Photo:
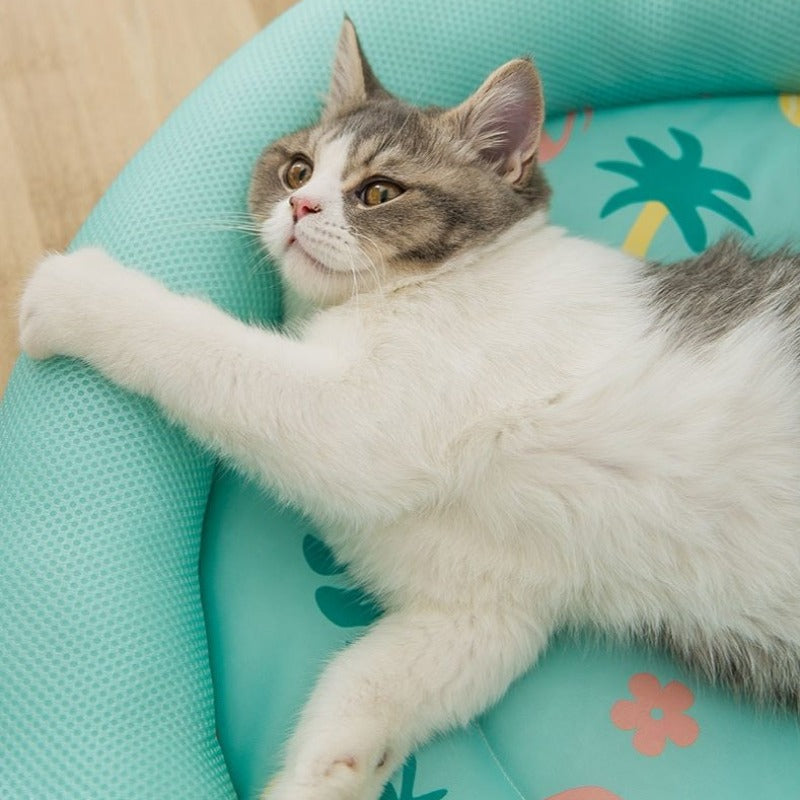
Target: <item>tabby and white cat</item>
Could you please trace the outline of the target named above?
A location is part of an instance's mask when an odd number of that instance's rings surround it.
[[[581,623],[662,643],[712,678],[797,708],[800,683],[800,258],[783,253],[757,262],[733,243],[722,243],[695,261],[659,270],[615,250],[570,236],[547,222],[548,187],[535,161],[544,112],[539,78],[531,62],[515,59],[493,73],[472,97],[452,110],[413,108],[386,93],[364,60],[352,24],[344,22],[330,92],[320,123],[267,147],[254,172],[250,201],[265,243],[294,293],[312,302],[315,310],[292,337],[246,325],[203,301],[178,295],[93,248],[43,260],[27,285],[21,308],[21,346],[35,359],[63,353],[85,359],[122,386],[154,398],[173,419],[318,519],[333,550],[358,582],[379,597],[388,613],[326,667],[288,745],[284,767],[265,793],[272,800],[374,800],[391,772],[430,735],[467,722],[497,700],[513,680],[532,665],[556,627]]]

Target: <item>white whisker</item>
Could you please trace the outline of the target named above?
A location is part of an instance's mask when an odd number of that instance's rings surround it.
[[[362,255],[365,262],[366,269],[368,269],[375,282],[375,288],[383,299],[383,283],[377,267],[374,262],[367,253],[362,251]],[[384,274],[386,273],[386,266],[384,257],[378,245],[372,238],[365,234],[354,230],[353,234],[357,240],[362,240],[374,250],[380,262],[380,265]]]

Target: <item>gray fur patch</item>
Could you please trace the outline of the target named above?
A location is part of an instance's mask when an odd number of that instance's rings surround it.
[[[371,258],[397,273],[429,269],[456,254],[492,239],[520,220],[548,204],[550,192],[541,170],[534,164],[523,186],[510,186],[491,167],[458,145],[451,124],[440,108],[419,109],[385,94],[331,119],[325,118],[316,126],[290,135],[267,147],[256,166],[251,183],[250,207],[257,221],[267,217],[276,203],[287,201],[288,194],[279,177],[280,167],[299,151],[313,158],[315,143],[323,138],[352,137],[343,182],[343,206],[347,224]],[[377,176],[394,181],[405,188],[403,195],[384,205],[366,208],[359,198],[359,191],[366,181]]]
[[[248,202],[251,213],[259,222],[269,216],[276,202],[288,201],[288,193],[280,177],[281,171],[297,153],[312,154],[321,132],[315,127],[310,127],[285,136],[265,149],[261,154],[255,166],[251,179]]]
[[[460,251],[474,246],[496,235],[533,211],[527,199],[506,185],[479,161],[465,158],[453,144],[450,131],[442,125],[435,109],[419,110],[396,101],[371,105],[351,115],[343,123],[344,130],[353,135],[348,172],[356,183],[372,175],[382,175],[407,186],[404,195],[384,208],[365,208],[356,202],[346,205],[347,220],[354,230],[381,244],[384,258],[394,263],[395,267],[413,269],[438,263]]]
[[[726,237],[697,257],[666,266],[655,264],[648,265],[645,275],[647,290],[660,325],[666,326],[679,344],[706,345],[718,340],[747,320],[765,314],[772,314],[785,325],[796,340],[800,333],[800,256],[785,249],[766,255],[761,255],[747,248],[735,237]]]
[[[713,684],[726,686],[738,695],[752,697],[763,704],[796,712],[800,711],[800,653],[795,646],[774,636],[762,641],[749,640],[738,634],[728,632],[712,637],[699,630],[689,638],[675,636],[665,627],[645,631],[643,637],[647,643],[659,649],[665,649],[696,673]]]

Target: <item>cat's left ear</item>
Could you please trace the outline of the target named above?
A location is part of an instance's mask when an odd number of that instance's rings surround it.
[[[539,144],[544,118],[544,97],[538,72],[529,59],[515,59],[494,71],[475,93],[460,105],[444,114],[456,127],[456,134],[470,149],[491,166],[504,180],[513,185],[523,185],[533,164]]]
[[[323,113],[323,120],[328,120],[379,96],[388,97],[389,95],[374,75],[362,51],[355,28],[351,20],[346,15],[340,33],[333,65],[331,81],[326,103]]]

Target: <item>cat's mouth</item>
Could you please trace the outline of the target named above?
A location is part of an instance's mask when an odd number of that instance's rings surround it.
[[[286,252],[293,252],[300,255],[303,259],[320,272],[326,275],[336,275],[343,274],[338,270],[332,269],[311,255],[302,245],[293,234],[287,242]]]

